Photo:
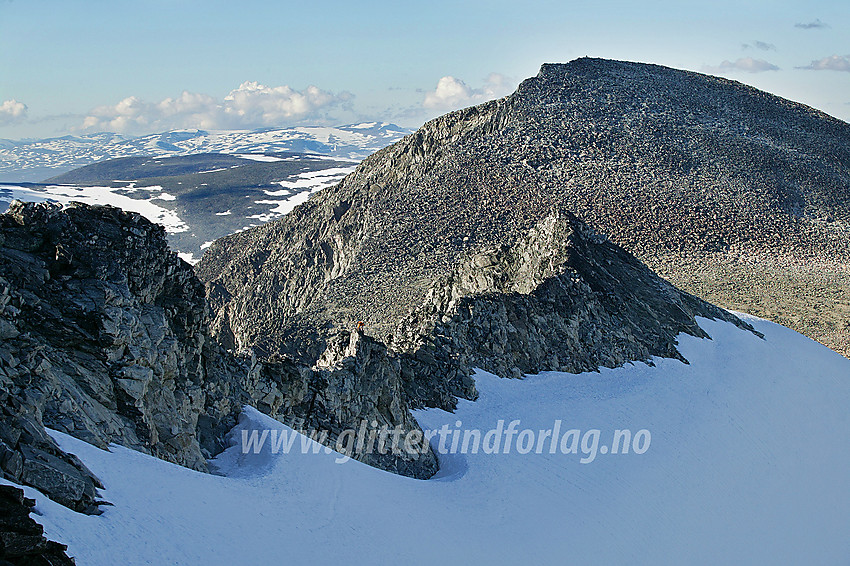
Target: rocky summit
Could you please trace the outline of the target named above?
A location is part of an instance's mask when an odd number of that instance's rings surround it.
[[[250,351],[263,360],[276,355],[313,367],[328,367],[324,357],[346,344],[352,357],[379,349],[388,392],[411,407],[434,406],[452,410],[457,398],[475,399],[471,368],[479,367],[507,378],[548,370],[583,372],[658,356],[677,357],[676,336],[682,332],[704,337],[695,317],[723,318],[747,328],[732,315],[672,286],[583,218],[596,184],[581,188],[568,175],[579,166],[593,167],[600,154],[588,155],[582,146],[612,144],[603,134],[582,137],[596,118],[578,116],[575,129],[570,129],[575,114],[566,103],[574,90],[580,108],[592,112],[609,96],[594,81],[629,65],[609,62],[581,61],[565,66],[545,66],[539,77],[525,82],[513,96],[437,118],[412,135],[370,157],[339,184],[320,193],[281,220],[216,241],[197,267],[213,309],[212,332],[222,344],[236,352]],[[340,413],[338,400],[361,396],[359,383],[332,371],[325,374],[311,404],[323,425],[341,426],[351,418]],[[655,143],[636,149],[655,157],[659,167],[679,163]],[[378,405],[363,405],[358,417],[398,419]],[[611,205],[609,212],[636,226],[644,221]],[[664,72],[637,66],[635,73]],[[616,147],[631,147],[624,139]]]
[[[397,335],[397,325],[439,289],[433,287],[467,263],[477,261],[482,278],[498,253],[515,254],[532,233],[565,221],[571,213],[684,289],[716,303],[773,318],[847,353],[850,313],[850,125],[822,113],[729,80],[652,65],[584,58],[565,64],[546,64],[510,96],[434,119],[412,135],[366,159],[354,174],[278,223],[221,240],[208,251],[199,268],[217,310],[216,333],[237,348],[262,343],[294,352],[304,346],[303,329],[327,326],[347,330],[362,319],[371,334],[405,352],[412,346]],[[557,238],[534,251],[561,259],[568,242]],[[521,290],[490,284],[467,287],[460,295]],[[512,366],[524,371],[565,365],[560,363]],[[604,362],[616,363],[637,355],[637,351]],[[491,358],[501,374],[508,361]],[[456,315],[439,311],[434,320]],[[444,330],[435,322],[435,337]]]

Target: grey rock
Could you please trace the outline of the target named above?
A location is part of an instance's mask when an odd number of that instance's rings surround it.
[[[96,512],[96,478],[75,458],[62,452],[44,431],[45,425],[106,449],[112,441],[197,470],[207,470],[206,461],[236,417],[242,406],[251,400],[239,383],[248,369],[209,339],[204,291],[191,268],[168,249],[163,229],[138,216],[109,207],[14,203],[0,219],[4,245],[0,247],[0,320],[6,330],[0,343],[0,374],[4,379],[0,393],[12,403],[10,415],[17,424],[0,434],[8,450],[2,457],[3,475],[10,479],[36,487],[57,501],[77,510]],[[198,417],[205,413],[206,448],[199,442]]]
[[[21,448],[24,459],[20,478],[23,483],[38,487],[51,495],[54,500],[62,504],[73,508],[78,501],[86,500],[93,501],[95,497],[94,484],[74,466],[47,452],[26,445]]]

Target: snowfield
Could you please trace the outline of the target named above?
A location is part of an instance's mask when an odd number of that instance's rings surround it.
[[[353,461],[338,465],[336,453],[243,454],[237,444],[213,462],[225,476],[205,475],[117,446],[108,453],[61,433],[52,433],[63,448],[78,455],[104,483],[103,497],[114,504],[100,516],[82,516],[54,503],[29,488],[48,537],[67,544],[80,565],[147,564],[691,564],[846,564],[850,556],[850,360],[792,331],[772,323],[747,317],[765,339],[725,323],[699,319],[712,341],[680,336],[680,349],[691,364],[668,359],[578,375],[551,372],[512,381],[479,372],[476,378],[481,398],[476,402],[461,401],[455,414],[437,410],[418,411],[415,416],[425,430],[447,425],[490,430],[499,419],[521,421],[520,429],[546,429],[562,419],[564,428],[601,431],[600,447],[619,429],[651,431],[651,444],[644,454],[598,454],[591,463],[580,464],[581,454],[446,454],[439,477],[425,481],[396,476]],[[244,429],[288,428],[248,408],[232,436],[236,442]]]

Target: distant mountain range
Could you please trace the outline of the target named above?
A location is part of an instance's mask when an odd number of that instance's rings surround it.
[[[223,131],[179,130],[136,137],[130,137],[114,133],[102,133],[35,140],[12,141],[0,139],[0,182],[37,182],[102,160],[138,156],[161,157],[208,153],[236,154],[241,153],[256,154],[286,152],[308,153],[359,161],[377,150],[397,141],[411,131],[390,123],[369,122],[335,127],[306,126],[248,131]]]

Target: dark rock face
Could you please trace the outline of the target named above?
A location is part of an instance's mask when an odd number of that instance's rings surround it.
[[[29,516],[35,504],[33,500],[25,498],[22,490],[11,486],[0,486],[0,564],[14,564],[24,566],[71,566],[76,562],[65,554],[66,546],[46,539],[43,535],[43,528]]]
[[[0,471],[6,479],[35,487],[51,497],[55,501],[77,511],[89,514],[99,513],[96,489],[102,487],[99,480],[73,455],[63,452],[45,432],[37,413],[22,400],[6,391],[0,391],[0,413],[2,420],[0,427]]]
[[[398,366],[399,381],[389,377],[382,384],[411,407],[434,406],[452,410],[458,397],[474,399],[476,394],[469,368],[479,366],[505,377],[546,370],[584,371],[659,355],[678,357],[674,338],[680,331],[703,336],[693,317],[719,317],[744,325],[734,317],[667,284],[620,247],[595,232],[571,213],[576,208],[575,187],[561,179],[557,184],[539,169],[569,150],[534,120],[553,102],[531,88],[532,79],[509,98],[450,114],[427,124],[416,133],[368,158],[339,185],[321,192],[280,221],[218,240],[196,268],[207,289],[214,315],[212,330],[221,342],[236,350],[263,352],[259,357],[280,355],[316,369],[326,351],[362,321],[373,342],[386,344],[389,363]],[[361,386],[331,372],[311,403],[325,421],[347,420],[328,389],[354,399],[362,395]],[[377,406],[363,405],[358,417],[369,418],[380,413]],[[559,128],[568,117],[558,115]],[[401,418],[390,411],[390,422]]]
[[[0,463],[7,478],[37,487],[55,500],[77,510],[93,512],[96,480],[76,459],[62,453],[42,429],[45,425],[105,448],[115,442],[194,469],[206,470],[205,460],[248,398],[238,386],[239,363],[222,356],[216,344],[208,339],[204,291],[191,268],[167,249],[163,229],[134,214],[126,214],[116,208],[13,203],[8,213],[0,216],[0,383],[5,416],[1,434],[5,455]]]

